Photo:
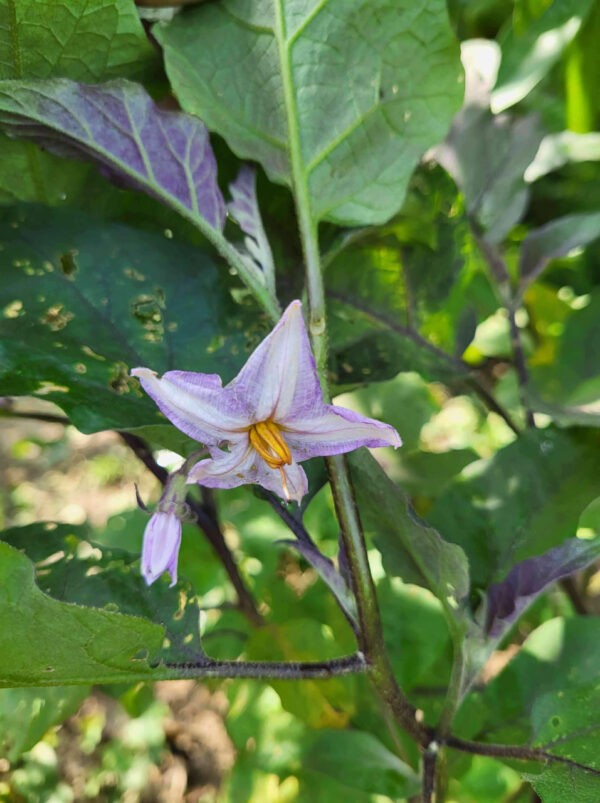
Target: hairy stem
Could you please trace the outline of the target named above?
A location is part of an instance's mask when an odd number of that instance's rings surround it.
[[[422,803],[432,803],[434,796],[436,784],[436,769],[439,752],[439,744],[432,740],[425,750],[423,756],[422,798]]]
[[[280,680],[313,679],[325,679],[336,676],[361,673],[366,670],[365,658],[359,653],[325,661],[305,662],[276,662],[220,661],[207,658],[197,662],[175,663],[166,662],[160,665],[171,672],[171,677],[175,670],[179,677],[194,678],[254,678]]]
[[[199,527],[204,533],[223,566],[236,592],[240,609],[252,624],[258,626],[262,624],[262,617],[258,611],[253,597],[240,574],[234,559],[226,543],[218,522],[212,498],[209,505],[205,503],[205,496],[201,505],[189,495],[186,501]],[[157,464],[147,444],[137,436],[130,433],[122,431],[118,433],[122,439],[164,487],[168,477],[168,472]]]
[[[512,745],[507,745],[476,742],[449,735],[442,742],[449,747],[460,751],[478,755],[527,761],[558,763],[589,772],[600,777],[600,769],[596,769],[565,757],[554,754],[540,748]]]

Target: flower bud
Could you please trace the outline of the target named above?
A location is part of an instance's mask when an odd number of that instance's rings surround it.
[[[146,527],[143,542],[141,564],[141,572],[147,584],[150,585],[166,571],[171,575],[171,587],[177,582],[177,570],[178,556],[182,534],[182,525],[180,519],[172,512],[164,512],[159,510],[152,515]]]

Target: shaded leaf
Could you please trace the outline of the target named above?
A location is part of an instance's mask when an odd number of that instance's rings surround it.
[[[33,566],[25,556],[6,544],[0,542],[0,686],[28,686],[125,682],[151,677],[152,671],[146,659],[156,655],[161,645],[164,630],[159,626],[136,617],[56,601],[42,593],[33,581]]]
[[[413,770],[385,747],[376,737],[369,733],[353,730],[332,730],[322,732],[307,740],[308,744],[304,748],[302,759],[303,768],[335,779],[351,789],[389,796],[393,798],[406,797],[417,793],[419,789],[419,778]]]
[[[600,557],[600,538],[590,541],[573,538],[541,555],[528,559],[514,566],[502,582],[491,585],[487,590],[486,632],[494,638],[499,639],[502,635],[518,618],[529,605],[552,583],[586,567]]]
[[[466,558],[462,550],[455,545],[445,542],[437,531],[417,517],[402,490],[389,479],[375,460],[366,450],[362,449],[348,456],[362,520],[367,531],[373,534],[376,546],[381,552],[385,570],[389,575],[401,577],[406,583],[414,583],[430,589],[442,602],[445,608],[455,609],[469,592],[469,572]]]
[[[468,211],[477,221],[484,231],[486,239],[492,242],[501,242],[510,230],[522,218],[528,199],[528,189],[524,179],[525,170],[534,159],[543,135],[537,118],[533,115],[518,119],[512,119],[506,115],[494,116],[485,108],[477,106],[468,106],[457,115],[446,140],[436,151],[436,157],[453,178],[464,193]]]
[[[233,302],[224,279],[206,254],[186,244],[123,226],[99,222],[69,210],[50,212],[35,206],[0,210],[0,242],[3,248],[4,269],[0,276],[0,337],[0,393],[7,395],[37,394],[57,403],[84,432],[161,423],[153,404],[147,400],[128,375],[129,368],[141,365],[162,372],[171,368],[221,373],[226,381],[236,374],[243,361],[251,330],[261,323],[255,314],[246,322],[244,309]]]
[[[108,175],[130,187],[143,190],[193,221],[204,220],[213,228],[222,229],[225,215],[224,203],[216,181],[216,165],[206,129],[200,121],[183,113],[160,110],[141,86],[122,80],[96,85],[81,84],[65,79],[34,82],[6,81],[0,85],[0,127],[12,136],[33,140],[54,153],[96,161]]]
[[[60,724],[77,711],[79,706],[87,696],[90,690],[87,686],[69,686],[71,687],[0,689],[0,756],[13,764],[39,741],[50,728]]]
[[[501,40],[502,58],[495,87],[492,96],[492,110],[497,113],[513,105],[524,98],[542,79],[559,59],[567,46],[575,37],[593,5],[593,0],[561,0],[561,2],[552,2],[543,6],[544,10],[521,31],[517,31],[512,26]]]
[[[447,382],[464,378],[469,371],[459,358],[473,335],[477,320],[496,310],[496,301],[490,309],[492,295],[464,215],[456,212],[458,201],[456,187],[443,170],[425,168],[418,171],[401,214],[385,229],[365,234],[330,260],[325,273],[333,378],[337,385],[386,379],[401,371],[417,371],[426,379]]]
[[[519,289],[522,293],[526,286],[536,279],[551,259],[567,255],[573,248],[585,246],[600,236],[600,213],[572,215],[557,219],[542,227],[529,232],[523,241],[521,246],[519,263],[521,280]]]
[[[589,294],[589,301],[583,308],[575,310],[567,317],[558,343],[555,359],[548,365],[533,366],[531,374],[533,383],[530,393],[533,409],[547,413],[562,424],[579,424],[587,426],[598,426],[600,422],[600,323],[600,291],[595,287]]]
[[[183,109],[203,118],[208,126],[222,135],[237,155],[259,161],[273,180],[291,185],[293,171],[296,191],[307,195],[312,217],[352,225],[382,223],[399,209],[410,174],[424,151],[442,138],[462,96],[458,50],[442,0],[422,0],[417,4],[403,0],[391,4],[384,0],[369,3],[368,12],[362,1],[330,0],[320,3],[292,0],[284,5],[270,1],[251,5],[243,0],[228,0],[182,13],[168,26],[153,29],[164,49],[167,72]],[[228,44],[223,51],[223,30]]]
[[[461,546],[469,557],[473,584],[484,587],[502,578],[517,561],[539,554],[575,535],[579,516],[584,508],[599,494],[600,448],[586,437],[585,431],[548,429],[523,432],[517,440],[500,450],[489,460],[474,463],[448,487],[436,502],[427,517],[431,524],[440,529],[448,540]]]

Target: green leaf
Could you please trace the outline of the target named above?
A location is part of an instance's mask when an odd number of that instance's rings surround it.
[[[532,369],[533,386],[531,390],[531,399],[534,409],[550,414],[558,421],[565,424],[573,423],[590,426],[598,426],[600,422],[600,319],[600,290],[595,287],[589,295],[589,302],[581,309],[576,310],[567,317],[558,343],[556,357],[550,364]]]
[[[417,584],[429,588],[448,610],[454,610],[469,591],[469,573],[467,561],[462,549],[453,544],[445,542],[436,530],[419,519],[410,507],[409,501],[400,488],[389,479],[375,460],[366,450],[359,450],[349,457],[357,500],[365,528],[374,536],[376,546],[382,554],[384,568],[389,575],[401,577],[404,582]]]
[[[33,567],[26,557],[8,545],[0,542],[0,687],[125,682],[152,677],[152,670],[143,656],[154,656],[160,648],[164,632],[160,626],[136,617],[59,602],[43,594],[35,584]]]
[[[597,685],[600,679],[600,628],[597,619],[590,617],[576,617],[569,619],[555,618],[543,624],[530,635],[515,656],[499,675],[488,684],[480,698],[486,710],[486,719],[481,728],[487,741],[519,743],[535,738],[537,745],[560,754],[562,749],[558,742],[554,744],[548,741],[549,732],[544,712],[549,713],[548,701],[560,699],[558,695],[569,692],[579,695],[582,690],[588,695],[590,685]],[[564,755],[568,755],[570,748],[566,745]],[[597,702],[592,709],[597,712]]]
[[[521,294],[525,288],[540,275],[550,260],[556,258],[567,255],[571,250],[585,246],[600,236],[600,212],[593,214],[582,214],[566,216],[553,221],[538,229],[532,230],[524,239],[521,247],[519,264],[521,279],[519,290]]]
[[[37,743],[51,727],[61,724],[76,711],[89,692],[89,687],[83,686],[69,686],[71,687],[0,689],[0,756],[13,764]]]
[[[353,730],[326,730],[311,738],[304,750],[302,761],[303,768],[333,778],[353,790],[382,794],[393,798],[408,797],[419,792],[419,778],[411,768],[392,753],[372,734]]]
[[[497,308],[483,265],[474,244],[454,183],[441,168],[423,169],[417,171],[401,214],[383,229],[366,232],[344,248],[334,248],[326,258],[325,280],[327,297],[333,378],[337,385],[387,379],[399,372],[416,371],[427,379],[449,382],[464,379],[469,369],[459,358],[473,337],[478,320],[486,317]]]
[[[46,522],[7,529],[1,536],[5,542],[23,551],[36,565],[37,582],[42,591],[57,600],[127,614],[149,620],[165,628],[168,645],[160,657],[171,662],[183,662],[198,659],[202,652],[199,640],[199,600],[182,578],[175,589],[168,587],[166,579],[148,587],[142,578],[139,567],[140,548],[130,550],[102,545],[101,550],[94,538],[95,533],[87,527]],[[138,517],[129,519],[130,524],[121,540],[127,548],[140,541],[147,518],[141,512]],[[202,539],[194,526],[184,527],[183,542],[190,545]],[[181,568],[185,565],[183,553],[180,557]],[[186,547],[187,558],[191,551]]]
[[[154,54],[133,3],[128,0],[88,0],[84,3],[75,3],[64,0],[0,0],[0,74],[0,80],[6,79],[63,77],[92,82],[119,76],[136,78],[153,58]]]
[[[146,36],[139,17],[131,0],[91,0],[74,3],[63,0],[0,0],[0,79],[42,79],[52,77],[62,77],[91,82],[117,77],[139,78],[143,74],[156,69],[158,58]],[[3,155],[0,165],[0,202],[13,202],[17,200],[36,201],[54,205],[77,196],[89,171],[87,166],[66,162],[29,143],[17,142],[0,135],[0,149]]]
[[[559,59],[567,46],[575,37],[594,4],[594,0],[562,0],[544,4],[544,11],[520,32],[511,27],[501,39],[502,58],[495,87],[492,96],[491,105],[494,113],[500,112],[520,101],[541,81]]]
[[[215,265],[205,253],[180,242],[119,225],[102,223],[74,212],[22,207],[0,210],[0,242],[3,248],[4,269],[0,277],[0,338],[0,392],[4,395],[37,395],[57,403],[83,432],[156,424],[163,420],[129,375],[129,368],[145,365],[160,373],[171,368],[220,373],[227,380],[237,373],[260,319],[247,320],[243,308],[235,304]]]
[[[320,3],[295,0],[249,4],[243,0],[227,0],[178,15],[170,25],[153,29],[165,52],[166,70],[183,109],[200,116],[210,128],[222,135],[237,155],[259,161],[273,180],[293,186],[309,202],[311,219],[354,225],[381,223],[391,217],[400,207],[409,177],[422,153],[442,138],[462,96],[458,51],[442,0],[423,0],[419,2],[376,0],[367,6],[360,0],[326,0]]]
[[[600,448],[586,436],[586,432],[575,430],[565,431],[549,428],[525,432],[515,441],[499,451],[489,460],[474,463],[450,485],[438,499],[427,517],[432,525],[440,529],[448,540],[461,546],[468,556],[474,585],[481,587],[502,579],[515,562],[541,553],[575,535],[579,516],[584,508],[598,495],[597,478],[600,472]]]

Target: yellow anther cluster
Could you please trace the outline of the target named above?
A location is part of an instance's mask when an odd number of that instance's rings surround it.
[[[250,443],[256,451],[264,460],[270,468],[277,469],[281,469],[285,464],[290,465],[292,462],[292,456],[290,450],[281,433],[280,429],[276,423],[270,420],[266,420],[252,425],[249,430],[249,435]]]

